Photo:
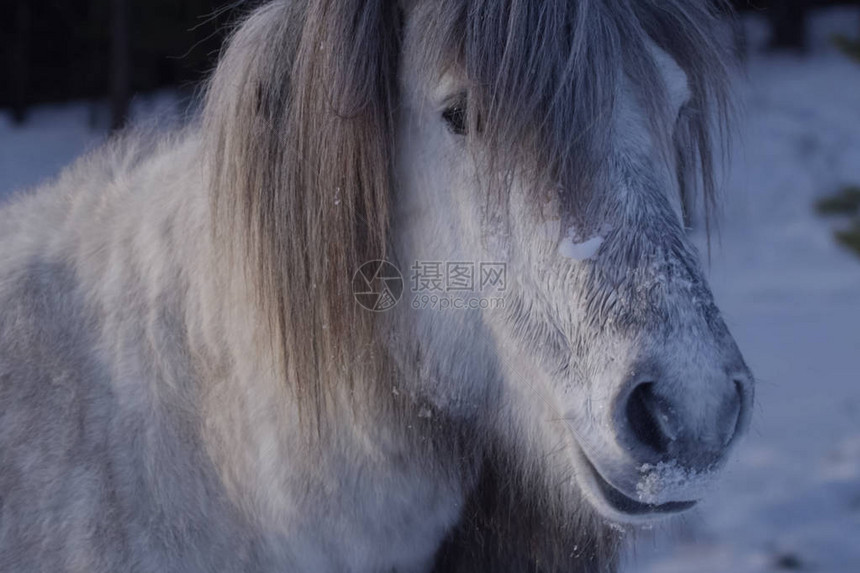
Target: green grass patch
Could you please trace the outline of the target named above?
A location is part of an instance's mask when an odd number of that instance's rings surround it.
[[[833,36],[833,44],[841,51],[848,56],[860,62],[860,40],[850,38],[840,35]]]
[[[842,245],[850,249],[859,255],[860,255],[860,218],[854,222],[852,227],[847,230],[836,232],[836,238]]]
[[[842,245],[860,256],[860,186],[849,186],[832,196],[821,199],[816,202],[815,208],[821,215],[842,217],[847,226],[843,227],[835,232],[835,238]]]
[[[852,215],[860,213],[860,186],[849,186],[833,196],[821,199],[816,204],[816,208],[818,212],[824,215]]]

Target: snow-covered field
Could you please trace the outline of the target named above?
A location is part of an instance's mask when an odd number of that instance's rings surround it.
[[[63,105],[36,108],[31,110],[23,127],[14,126],[9,115],[0,108],[0,202],[11,193],[27,189],[59,174],[62,169],[84,153],[97,147],[105,141],[108,132],[106,128],[109,122],[108,111],[103,103],[93,104],[72,103]],[[179,121],[185,107],[172,92],[163,92],[155,95],[134,99],[132,106],[132,123],[148,125],[172,125]]]
[[[719,489],[695,512],[678,521],[643,532],[626,569],[630,573],[754,573],[796,569],[826,573],[860,573],[860,258],[842,250],[833,242],[831,223],[814,215],[812,202],[848,183],[860,183],[860,64],[852,63],[828,47],[831,32],[856,33],[860,26],[856,12],[832,11],[814,21],[814,51],[809,57],[751,55],[747,81],[737,88],[743,109],[731,166],[725,177],[726,200],[720,234],[713,239],[710,272],[713,287],[727,319],[758,378],[756,414],[751,432],[738,451]],[[16,128],[0,113],[0,197],[53,175],[79,154],[103,141],[104,130],[89,128],[91,109],[80,104],[36,110],[24,128]],[[173,107],[168,97],[137,104],[138,118]],[[748,21],[751,45],[761,45],[762,24]]]

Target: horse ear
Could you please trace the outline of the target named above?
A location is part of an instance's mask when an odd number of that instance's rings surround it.
[[[385,257],[393,127],[399,47],[399,6],[388,0],[310,0],[306,2],[275,2],[254,13],[235,33],[210,84],[203,118],[212,173],[216,226],[229,244],[243,243],[247,252],[237,253],[249,266],[265,315],[274,321],[275,335],[281,339],[288,376],[308,386],[330,377],[320,371],[354,363],[347,354],[360,345],[366,353],[369,317],[357,310],[350,282],[360,264]],[[306,388],[308,394],[318,395],[319,388]]]

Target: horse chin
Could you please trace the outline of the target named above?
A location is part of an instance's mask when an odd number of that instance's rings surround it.
[[[608,481],[581,449],[578,448],[575,461],[577,480],[584,497],[598,514],[612,523],[630,525],[645,525],[672,517],[692,509],[698,501],[671,501],[659,504],[645,503],[636,499],[637,495],[626,493]],[[636,468],[631,468],[631,472],[636,472]]]

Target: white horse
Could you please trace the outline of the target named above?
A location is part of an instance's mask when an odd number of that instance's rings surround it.
[[[218,572],[612,571],[625,529],[693,507],[748,423],[753,381],[712,300],[681,222],[680,194],[699,187],[712,197],[709,123],[725,102],[728,68],[714,12],[701,0],[280,0],[258,9],[238,27],[209,86],[201,121],[174,134],[128,134],[72,166],[55,182],[19,197],[0,212],[0,572]],[[365,262],[385,259],[405,273],[405,300],[383,314],[366,311],[353,294],[353,278]],[[423,299],[422,290],[439,287],[420,273],[494,270],[492,283]],[[364,285],[398,296],[389,273]],[[461,310],[430,308],[459,296]],[[503,304],[482,304],[490,293]]]

